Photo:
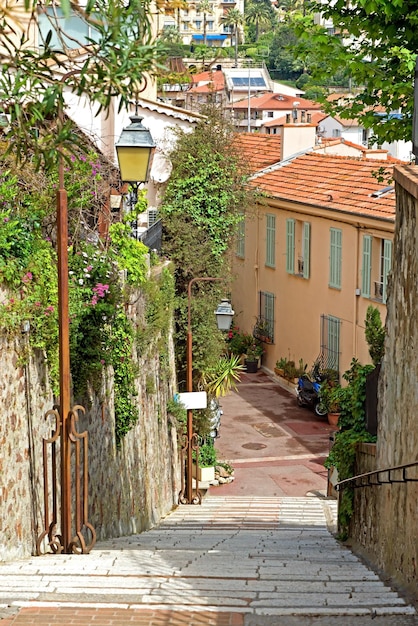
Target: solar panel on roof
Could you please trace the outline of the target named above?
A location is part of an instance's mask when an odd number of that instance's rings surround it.
[[[241,87],[248,87],[248,76],[246,77],[232,77],[232,82],[234,86]],[[266,87],[266,85],[265,81],[263,77],[250,77],[249,82],[250,80],[250,86],[262,87]]]

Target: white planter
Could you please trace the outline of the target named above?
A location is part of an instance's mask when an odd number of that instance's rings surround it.
[[[197,478],[199,482],[210,482],[214,481],[215,477],[215,470],[214,466],[208,467],[200,467],[199,465],[198,470],[198,474]],[[194,471],[194,478],[196,478],[196,467],[197,466],[193,465]]]

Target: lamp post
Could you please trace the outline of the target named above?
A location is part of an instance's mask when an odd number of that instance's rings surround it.
[[[59,379],[60,399],[59,403],[46,413],[45,417],[55,419],[55,427],[50,438],[43,438],[44,500],[44,529],[36,539],[36,555],[43,554],[45,541],[54,553],[89,553],[96,541],[96,532],[88,520],[88,432],[78,433],[77,428],[79,413],[85,413],[85,408],[79,405],[71,406],[71,387],[69,329],[68,223],[68,208],[64,177],[64,154],[59,148],[58,159],[58,187],[56,195],[57,250],[58,268]],[[58,499],[57,441],[60,440],[60,488],[61,494],[59,508]],[[64,121],[64,110],[61,102],[58,113],[58,123],[62,128]],[[72,76],[80,73],[79,69],[68,72],[60,79],[61,84]],[[75,512],[73,512],[73,496],[72,481],[73,477],[75,485]],[[57,533],[58,511],[60,509],[60,522],[61,530]],[[74,449],[74,468],[72,469],[72,449]],[[48,455],[48,444],[53,450]],[[85,541],[89,532],[90,542]],[[73,535],[73,523],[76,527]]]
[[[187,420],[185,444],[184,448],[186,451],[186,480],[185,489],[180,492],[179,502],[182,504],[201,504],[201,496],[198,489],[194,495],[192,478],[193,462],[192,455],[193,449],[197,449],[197,434],[193,432],[193,409],[187,408]],[[192,361],[192,340],[191,317],[191,307],[192,287],[196,282],[223,281],[223,278],[209,277],[196,277],[189,281],[188,286],[188,306],[187,329],[186,356],[186,392],[193,392]],[[224,299],[219,305],[215,313],[219,330],[228,330],[231,324],[234,313],[228,300]],[[196,481],[198,480],[196,467]]]
[[[131,123],[123,129],[118,142],[115,145],[122,181],[130,184],[133,191],[133,196],[131,199],[131,205],[135,206],[137,202],[138,188],[139,184],[148,180],[152,153],[156,146],[149,130],[144,127],[142,123],[143,118],[138,115],[138,105],[136,102],[135,109],[135,114],[130,117]]]

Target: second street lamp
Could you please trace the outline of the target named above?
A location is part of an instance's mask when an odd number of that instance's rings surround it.
[[[187,418],[184,450],[186,451],[186,464],[185,468],[186,476],[186,480],[182,487],[179,498],[179,503],[184,504],[201,504],[201,495],[198,488],[198,483],[195,493],[193,493],[193,449],[197,449],[197,434],[193,432],[193,409],[187,408]],[[197,282],[209,282],[224,281],[224,278],[210,277],[197,277],[188,282],[188,317],[187,334],[186,357],[186,389],[189,393],[193,391],[193,379],[192,348],[191,307],[192,287]],[[219,304],[215,313],[219,330],[229,330],[234,313],[228,300],[225,299]],[[196,467],[196,482],[198,474]]]

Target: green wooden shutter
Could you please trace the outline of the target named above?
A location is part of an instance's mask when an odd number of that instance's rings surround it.
[[[340,319],[329,315],[328,320],[328,360],[329,358],[328,366],[332,369],[339,371],[339,364],[340,342]]]
[[[289,273],[294,274],[295,264],[295,219],[287,219],[286,222],[286,271]]]
[[[388,240],[384,240],[383,245],[383,302],[386,303],[387,293],[387,282],[389,273],[391,269],[392,257],[392,241]]]
[[[270,267],[275,267],[275,216],[267,213],[266,218],[266,259],[265,264]]]
[[[303,277],[308,280],[310,273],[310,226],[311,226],[309,222],[304,222],[303,229],[303,248],[302,252],[303,260]]]
[[[236,244],[236,255],[241,258],[245,258],[245,218],[242,218],[238,225]]]
[[[365,235],[363,238],[363,251],[362,274],[362,296],[369,298],[371,295],[371,272],[372,250],[372,237],[369,235]]]
[[[332,228],[330,230],[330,269],[329,286],[336,288],[341,288],[341,277],[342,255],[342,232],[340,229]]]
[[[274,298],[275,298],[274,294],[265,291],[264,297],[265,295],[264,304],[264,318],[268,325],[269,335],[268,335],[272,342],[274,341]]]

